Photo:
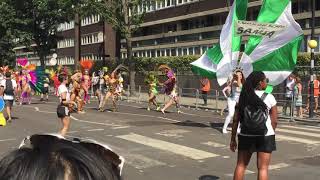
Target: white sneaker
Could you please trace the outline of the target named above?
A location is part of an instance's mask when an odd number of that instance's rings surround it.
[[[223,129],[222,132],[223,134],[227,134],[229,132],[225,129]]]

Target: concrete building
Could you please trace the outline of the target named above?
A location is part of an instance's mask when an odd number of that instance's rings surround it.
[[[232,0],[164,0],[148,7],[139,7],[139,11],[146,11],[144,22],[136,33],[134,33],[132,39],[133,53],[135,57],[149,57],[170,56],[193,55],[198,55],[202,54],[215,43],[218,43],[221,29],[227,17]],[[84,59],[102,60],[105,57],[118,59],[119,58],[127,58],[125,40],[121,40],[121,45],[119,37],[113,30],[111,26],[101,21],[99,15],[93,15],[82,19],[79,33],[74,21],[72,21],[60,24],[58,29],[61,39],[57,44],[58,64],[67,65],[73,65],[75,59],[80,59],[77,55]],[[296,20],[301,26],[304,31],[305,37],[300,50],[303,52],[310,51],[307,46],[307,42],[310,38],[311,30],[311,0],[292,0],[292,11]],[[256,20],[263,0],[248,0],[248,5],[247,20]],[[320,1],[316,0],[316,11],[315,28],[316,40],[320,41]],[[27,56],[31,58],[34,63],[39,64],[39,59],[34,53],[24,49],[24,47],[16,47],[17,56]],[[81,41],[81,48],[75,46],[77,41]],[[320,52],[319,45],[315,52]]]
[[[218,43],[221,30],[229,11],[230,4],[230,0],[165,0],[152,6],[144,8],[147,13],[144,22],[139,30],[133,35],[132,42],[134,56],[139,57],[179,56],[184,55],[199,55],[203,53],[215,43]],[[304,31],[305,39],[301,47],[301,51],[310,51],[307,47],[306,43],[310,38],[311,31],[310,27],[311,9],[311,0],[293,0],[292,9],[295,18]],[[248,5],[247,20],[256,20],[258,14],[262,3],[262,0],[248,0]],[[315,26],[316,40],[320,41],[320,1],[316,0],[316,15]],[[121,57],[124,58],[126,57],[125,41],[122,40],[121,47]],[[319,52],[319,47],[314,51]],[[140,7],[140,12],[144,9]]]

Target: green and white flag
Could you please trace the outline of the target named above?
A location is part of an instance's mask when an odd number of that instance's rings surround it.
[[[270,38],[268,37],[254,36],[250,36],[244,52],[240,62],[240,65],[243,70],[244,75],[247,77],[252,71],[263,71],[269,79],[269,83],[273,85],[277,85],[284,81],[292,72],[294,69],[297,61],[297,57],[301,42],[303,38],[303,32],[299,24],[294,19],[291,10],[291,0],[265,0],[262,6],[258,17],[257,22],[262,23],[272,23],[284,26],[286,28]]]
[[[227,80],[233,69],[236,67],[238,59],[241,43],[241,36],[236,36],[235,24],[237,20],[245,20],[246,17],[248,0],[235,0],[233,4],[230,9],[230,11],[221,32],[219,45],[216,45],[209,49],[197,60],[191,63],[193,72],[199,75],[208,77],[210,78],[217,77],[220,85],[223,85]]]

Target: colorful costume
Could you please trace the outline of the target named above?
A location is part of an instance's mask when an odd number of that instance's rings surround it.
[[[81,66],[83,70],[83,74],[81,80],[81,97],[83,94],[84,102],[88,103],[90,99],[89,92],[89,90],[91,86],[91,79],[89,75],[89,72],[93,65],[93,61],[91,60],[82,60],[80,63]]]
[[[25,58],[19,58],[21,59],[17,59],[17,63],[22,67],[22,71],[20,73],[20,79],[18,84],[20,84],[21,88],[20,104],[31,104],[31,94],[32,90],[37,93],[41,93],[43,86],[43,76],[44,72],[41,68],[37,68],[36,65],[32,64],[28,64],[28,60]]]

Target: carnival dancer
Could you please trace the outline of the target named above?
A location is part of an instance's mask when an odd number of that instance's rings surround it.
[[[104,111],[104,107],[108,99],[111,97],[113,102],[113,107],[112,111],[116,111],[117,110],[117,106],[116,102],[118,98],[117,88],[119,84],[119,80],[117,76],[117,71],[121,69],[123,69],[127,70],[129,69],[121,64],[117,66],[111,74],[110,76],[106,75],[105,74],[104,79],[108,89],[106,96],[103,99],[99,105],[99,111],[102,112]]]
[[[104,99],[105,96],[107,92],[107,85],[105,79],[107,79],[110,77],[107,74],[108,69],[107,67],[103,67],[103,69],[98,71],[98,73],[95,77],[97,78],[95,78],[97,82],[97,83],[94,87],[94,92],[95,94],[98,98],[98,107],[99,109],[100,105]]]
[[[21,78],[20,82],[21,86],[21,90],[20,105],[25,104],[31,104],[31,92],[32,90],[30,85],[29,82],[31,79],[30,75],[28,74],[27,70],[22,70],[21,73]]]
[[[232,81],[233,77],[232,77],[228,79],[226,87],[225,86],[223,90],[222,91],[222,92],[224,96],[227,100],[228,103],[229,99],[231,96],[232,86],[231,88],[232,84]],[[221,116],[223,115],[225,110],[228,108],[228,104],[222,109],[221,110],[220,114]]]
[[[70,126],[70,113],[69,109],[73,104],[70,97],[70,94],[67,87],[68,81],[68,76],[63,74],[60,74],[58,78],[61,83],[59,87],[58,88],[58,94],[60,101],[60,102],[57,108],[57,115],[59,119],[60,117],[63,126],[59,133],[63,136],[65,136]]]
[[[45,102],[46,101],[48,101],[49,97],[50,80],[49,79],[47,76],[44,81],[43,88],[41,95],[41,97],[40,101],[44,101],[44,96],[46,96]]]
[[[156,97],[158,94],[157,86],[158,84],[158,80],[154,74],[150,73],[151,74],[148,74],[145,80],[145,83],[149,86],[149,90],[148,95],[149,93],[148,105],[147,110],[150,111],[150,108],[151,104],[155,105],[157,111],[161,110],[160,109],[160,106],[157,104]]]
[[[77,109],[77,112],[80,114],[84,113],[83,108],[83,103],[84,105],[83,98],[83,97],[81,93],[81,83],[82,73],[80,71],[76,71],[74,75],[72,76],[71,77],[72,82],[71,97],[70,96],[71,101],[76,102],[77,107],[75,108],[75,106],[71,105],[73,110],[74,109]]]
[[[163,71],[166,75],[168,79],[163,83],[163,86],[165,94],[168,95],[170,99],[161,110],[162,113],[165,114],[165,110],[171,106],[174,102],[176,104],[177,112],[180,113],[181,113],[180,108],[178,94],[176,91],[177,91],[176,81],[176,77],[173,70],[166,65],[161,65],[159,68],[159,70]]]
[[[123,86],[123,81],[124,81],[122,76],[120,72],[117,77],[118,79],[118,83],[116,89],[116,94],[118,98],[119,96],[121,101],[122,100]]]
[[[228,99],[228,114],[226,118],[222,129],[222,133],[226,134],[227,132],[227,128],[234,115],[235,109],[236,104],[238,103],[241,91],[241,89],[244,83],[244,77],[241,69],[236,69],[233,74],[233,78],[230,83],[231,89],[231,95]]]
[[[105,97],[101,100],[101,105],[100,103],[99,110],[100,112],[104,112],[104,107],[110,97],[112,98],[113,106],[113,111],[116,111],[117,109],[116,101],[117,97],[116,89],[118,84],[119,83],[115,72],[112,72],[110,76],[110,77],[106,75],[105,77],[105,81],[108,85],[108,91]]]
[[[90,102],[89,90],[91,85],[91,79],[89,75],[89,72],[93,65],[93,61],[91,60],[82,60],[80,63],[81,66],[83,70],[83,75],[81,79],[81,89],[80,93],[83,98],[85,104]]]

